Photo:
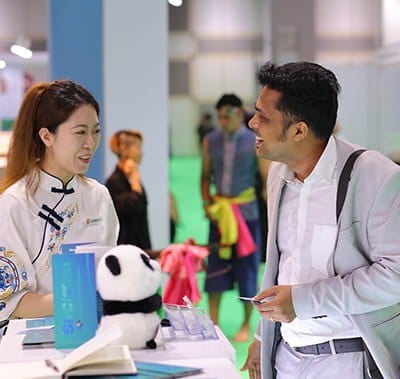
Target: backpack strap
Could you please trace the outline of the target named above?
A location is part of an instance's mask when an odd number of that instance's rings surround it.
[[[346,196],[349,180],[350,182],[351,174],[355,162],[362,153],[366,151],[365,149],[358,149],[360,150],[353,151],[348,158],[344,166],[339,178],[337,191],[336,212],[336,217],[338,221]]]

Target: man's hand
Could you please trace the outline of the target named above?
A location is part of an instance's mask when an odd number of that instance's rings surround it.
[[[261,300],[267,298],[271,298],[271,300],[266,301],[260,304],[254,304],[261,316],[266,318],[274,322],[276,321],[288,323],[292,321],[296,316],[293,305],[292,300],[292,286],[286,285],[278,285],[263,291],[253,298],[256,300]]]
[[[256,339],[254,339],[252,343],[250,345],[248,349],[248,354],[245,362],[241,370],[242,371],[248,370],[250,379],[261,379],[260,360],[260,356],[261,342]]]

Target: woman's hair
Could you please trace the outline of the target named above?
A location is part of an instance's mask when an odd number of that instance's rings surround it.
[[[69,80],[57,80],[49,83],[42,82],[36,84],[29,89],[24,98],[14,125],[8,154],[7,163],[4,174],[0,184],[0,193],[2,193],[9,187],[23,177],[27,175],[27,190],[34,193],[39,183],[39,171],[40,163],[43,159],[45,152],[45,146],[39,135],[40,128],[47,128],[52,134],[56,133],[59,125],[68,120],[72,113],[83,105],[92,105],[99,116],[99,105],[93,96],[84,88],[80,85]]]
[[[134,130],[132,129],[130,130],[121,130],[115,133],[110,139],[109,146],[110,146],[110,150],[120,158],[121,156],[121,149],[122,137],[126,136],[130,136],[135,137],[141,141],[142,142],[143,141],[143,137],[142,133],[138,130]]]

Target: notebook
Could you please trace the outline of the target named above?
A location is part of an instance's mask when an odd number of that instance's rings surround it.
[[[135,365],[137,370],[137,374],[127,375],[97,375],[90,378],[91,379],[164,379],[179,378],[191,376],[203,373],[203,369],[195,367],[184,366],[169,364],[149,362],[139,361],[135,361]],[[69,377],[67,374],[66,378],[77,379],[87,379],[87,376],[79,376]]]
[[[55,336],[54,333],[54,328],[34,328],[32,329],[28,329],[25,333],[22,343],[23,349],[34,348],[47,348],[54,347]]]
[[[160,363],[149,362],[139,361],[135,361],[135,364],[138,371],[138,375],[142,375],[142,378],[155,378],[159,379],[170,378],[180,378],[194,375],[199,374],[203,372],[203,368],[176,365]],[[138,376],[135,377],[138,378]]]

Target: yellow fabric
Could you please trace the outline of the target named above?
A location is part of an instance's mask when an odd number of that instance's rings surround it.
[[[220,243],[222,245],[219,249],[219,256],[223,259],[231,259],[231,247],[226,245],[232,245],[236,243],[238,239],[238,227],[235,216],[232,209],[232,204],[243,204],[255,200],[256,196],[254,186],[243,191],[235,197],[230,197],[216,196],[214,199],[214,203],[207,207],[208,212],[213,219],[217,221],[219,229],[221,234]]]

